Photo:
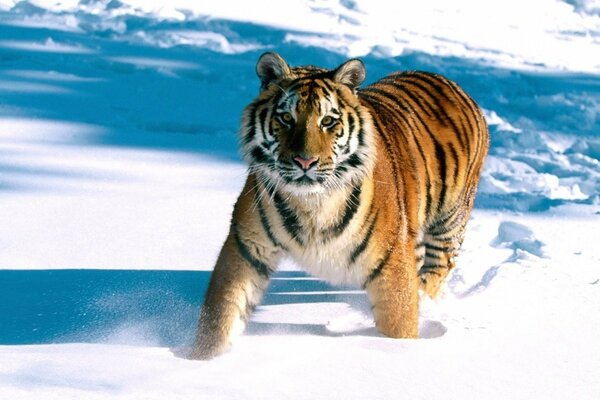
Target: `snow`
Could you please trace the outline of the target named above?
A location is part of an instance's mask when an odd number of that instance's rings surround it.
[[[300,0],[274,6],[272,2],[110,1],[0,0],[0,391],[1,399],[308,398],[482,398],[489,399],[560,398],[595,399],[599,391],[600,257],[595,240],[600,220],[600,8],[598,1],[544,0],[475,3],[467,0],[414,2]],[[236,134],[242,109],[258,92],[254,65],[260,53],[275,49],[293,64],[338,65],[349,57],[363,57],[370,82],[396,69],[423,69],[445,74],[463,86],[483,108],[491,130],[492,145],[458,265],[439,300],[422,299],[420,340],[392,340],[377,334],[365,293],[353,287],[334,287],[300,272],[291,262],[283,265],[248,327],[231,352],[207,363],[184,359],[212,268],[227,231],[232,207],[247,174],[238,154]]]

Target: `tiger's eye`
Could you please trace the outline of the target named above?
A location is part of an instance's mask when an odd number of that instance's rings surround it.
[[[281,114],[280,119],[284,122],[289,124],[290,123],[293,121],[293,116],[288,112],[284,112],[286,113]]]
[[[321,125],[324,127],[329,127],[333,126],[336,121],[333,117],[329,116],[324,116],[321,121]]]

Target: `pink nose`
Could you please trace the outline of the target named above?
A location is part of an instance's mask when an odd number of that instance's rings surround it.
[[[299,155],[298,155],[292,159],[299,164],[303,170],[307,170],[319,160],[315,157],[311,157],[307,159]]]

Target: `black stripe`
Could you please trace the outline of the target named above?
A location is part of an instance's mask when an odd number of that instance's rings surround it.
[[[254,138],[256,134],[256,113],[257,109],[263,105],[267,104],[271,99],[267,98],[268,99],[259,100],[255,102],[250,105],[247,112],[249,115],[249,131],[243,140],[245,144],[249,144]]]
[[[470,98],[454,81],[446,80],[449,86],[463,107],[461,107],[463,117],[465,118],[469,126],[469,130],[467,130],[463,123],[463,133],[465,137],[464,145],[467,151],[467,155],[471,153],[471,144],[468,132],[476,133],[480,132],[480,128],[477,116],[479,113],[479,107]],[[472,123],[472,118],[475,122],[475,124]],[[467,110],[471,112],[467,115]]]
[[[448,102],[452,103],[452,100],[444,90],[440,84],[445,84],[445,86],[449,86],[436,75],[428,73],[419,73],[411,75],[411,76],[422,80],[427,83],[437,92],[439,96],[443,96]],[[455,121],[451,118],[447,111],[446,107],[442,105],[438,97],[434,96],[430,96],[438,108],[438,110],[452,127],[455,132],[460,133],[460,131],[456,125]],[[430,93],[427,89],[423,87],[424,93]],[[418,85],[417,83],[413,81],[414,85]]]
[[[249,114],[249,124],[248,128],[249,128],[245,135],[243,139],[244,144],[247,145],[253,140],[256,135],[256,126],[255,128],[256,121],[256,117],[255,113],[257,106],[253,105],[252,105],[248,112]]]
[[[411,74],[411,76],[422,80],[430,85],[436,91],[438,95],[443,97],[449,102],[456,105],[456,99],[462,102],[464,107],[464,101],[470,99],[456,84],[438,75],[426,73]],[[455,132],[460,145],[464,149],[469,153],[470,149],[469,137],[465,129],[462,119],[459,119],[460,123],[462,129],[459,129],[454,120],[448,115],[446,108],[443,108],[437,97],[432,96],[433,100],[443,113]],[[478,126],[479,125],[476,116],[476,110],[472,107],[477,107],[472,100],[469,103],[470,108],[474,115]],[[452,99],[444,90],[441,85],[443,84],[454,95]],[[471,172],[472,164],[471,162],[467,169],[467,175]],[[466,114],[463,107],[456,107],[462,110],[462,114],[466,117]],[[409,81],[417,86],[418,84],[413,81]],[[478,141],[480,134],[476,134]]]
[[[427,250],[439,251],[440,252],[447,253],[453,250],[453,248],[449,247],[440,247],[427,243],[426,246]]]
[[[403,119],[406,124],[408,129],[411,129],[411,124],[408,122],[407,117],[413,117],[414,113],[411,109],[407,107],[399,101],[399,99],[395,97],[390,93],[382,89],[375,87],[367,87],[359,93],[365,95],[375,100],[374,102],[369,102],[373,105],[382,105],[382,102],[377,97],[379,96],[384,98],[394,104],[394,107],[385,106],[389,109],[391,115],[396,116]],[[399,113],[398,108],[399,108],[406,113]]]
[[[254,160],[258,163],[265,163],[270,160],[268,156],[265,152],[262,147],[256,146],[251,150],[250,154]]]
[[[433,232],[437,229],[444,226],[447,222],[456,217],[457,211],[462,210],[464,206],[460,200],[450,209],[446,212],[444,217],[433,221],[431,225],[427,228],[429,233]]]
[[[353,134],[355,130],[355,121],[354,116],[350,113],[348,113],[348,134],[347,145],[349,148],[351,140]],[[359,144],[363,145],[360,143],[361,139],[359,136]]]
[[[265,107],[260,112],[258,116],[259,120],[259,123],[262,129],[262,135],[264,140],[267,141],[267,138],[266,133],[268,129],[266,122],[267,122],[267,116],[269,109]]]
[[[439,165],[439,170],[441,186],[438,202],[437,211],[439,213],[444,205],[447,188],[446,179],[446,155],[444,150],[441,144],[434,140],[436,155]]]
[[[459,163],[460,159],[457,151],[453,143],[449,142],[447,144],[449,150],[450,156],[453,160],[454,161],[454,165],[452,173],[449,174],[449,177],[453,177],[453,181],[456,185],[458,177],[459,173],[459,168],[460,164]]]
[[[361,241],[351,254],[349,264],[353,264],[357,259],[364,251],[367,247],[372,236],[377,219],[378,215],[378,211],[373,218],[369,226],[365,235]]]
[[[351,156],[342,163],[339,165],[345,165],[348,167],[353,168],[357,168],[363,164],[363,163],[358,153],[353,153]]]
[[[454,233],[453,233],[446,236],[437,236],[437,234],[435,238],[437,241],[444,242],[449,242],[455,240],[456,240],[458,235]],[[448,232],[442,232],[438,235],[444,235],[448,234]]]
[[[260,220],[263,226],[264,231],[269,239],[275,247],[279,247],[286,250],[284,246],[276,239],[272,231],[271,226],[265,211],[263,207],[262,202],[259,196],[258,192],[256,192],[256,199],[255,199],[259,213]]]
[[[434,96],[429,89],[420,83],[410,80],[406,80],[405,82],[418,88],[424,93],[428,95],[430,100],[428,103],[435,117],[442,125],[446,126],[451,125],[457,130],[456,125],[447,112],[446,108],[441,103],[438,97]],[[420,77],[420,75],[410,75],[409,78],[416,77]],[[429,82],[428,82],[430,86],[435,88],[435,86]],[[435,103],[435,108],[430,104],[431,102]],[[450,101],[446,95],[447,101]]]
[[[489,135],[486,135],[488,140],[484,140],[484,133],[488,130],[486,122],[481,113],[481,109],[477,105],[473,99],[463,91],[463,96],[467,102],[471,105],[473,113],[473,117],[475,121],[477,128],[475,135],[476,142],[475,143],[475,154],[470,157],[471,160],[475,160],[479,159],[479,154],[484,148],[489,146]],[[467,172],[467,180],[471,173],[476,163],[472,161],[469,165]],[[479,123],[483,121],[483,126]]]
[[[417,146],[425,166],[426,161],[421,147],[415,137],[414,130],[410,129],[410,125],[402,113],[398,113],[398,107],[405,111],[407,116],[415,113],[400,101],[403,99],[393,97],[391,93],[384,95],[385,91],[378,89],[376,90],[380,90],[379,94],[383,95],[385,99],[392,103],[396,107],[392,107],[384,102],[380,103],[388,110],[395,122],[399,118],[403,120],[409,127],[409,131],[406,132],[401,129],[396,129],[396,134],[392,136],[396,144],[400,154],[399,158],[410,161],[411,168],[405,168],[414,182],[416,187],[420,188],[421,177],[418,173],[418,164],[413,150],[412,152],[410,140]],[[427,176],[426,186],[429,202],[431,202],[431,185]],[[395,125],[400,126],[397,122]]]
[[[439,259],[444,256],[428,252],[427,250],[425,253],[425,256],[428,258],[432,258]]]
[[[426,158],[421,145],[416,137],[415,132],[418,131],[417,127],[408,121],[407,116],[412,117],[411,119],[413,122],[415,117],[423,127],[428,134],[433,143],[437,143],[433,134],[429,128],[422,119],[419,114],[413,112],[404,105],[400,103],[388,93],[380,89],[368,87],[362,93],[376,100],[378,105],[385,107],[390,110],[391,115],[401,118],[406,125],[410,135],[400,135],[401,137],[408,136],[412,137],[417,147],[423,161],[423,166],[425,170],[426,184],[427,193],[426,194],[426,217],[429,216],[432,202],[433,195],[432,194],[431,173],[429,169],[429,163]],[[392,102],[396,107],[392,108],[379,101],[376,96],[377,94]],[[399,113],[397,108],[399,108],[406,113]],[[368,92],[372,92],[376,95],[372,95]],[[378,127],[380,132],[383,130]],[[401,128],[399,131],[404,132]]]
[[[427,220],[427,217],[430,213],[432,201],[432,186],[430,176],[429,169],[426,157],[423,149],[417,138],[412,135],[414,142],[423,161],[423,164],[425,171],[426,199],[425,214]]]
[[[287,204],[277,191],[273,196],[273,200],[277,210],[282,220],[284,227],[290,236],[301,245],[305,244],[300,236],[302,232],[302,228],[298,218],[296,214]]]
[[[446,266],[436,265],[431,266],[429,265],[425,265],[420,268],[419,273],[419,274],[428,273],[439,276],[441,277],[442,275],[443,274],[438,271],[439,268],[447,268]]]
[[[364,121],[362,117],[358,112],[357,114],[359,121],[359,129],[358,134],[359,146],[364,146],[364,142],[365,134],[366,134],[364,128]]]
[[[386,129],[382,125],[382,123],[379,118],[381,113],[374,113],[373,118],[373,122],[377,131],[385,143],[386,152],[392,165],[394,175],[399,177],[401,173],[400,170],[399,162],[392,151],[392,141]],[[377,106],[382,106],[382,103],[378,102],[376,96],[364,91],[361,93],[366,97],[365,101],[372,107],[374,111],[378,111]],[[398,208],[398,212],[402,213],[404,209],[400,194],[398,190],[396,190],[396,203]],[[369,98],[374,99],[369,102]],[[410,129],[410,124],[406,126]]]
[[[470,145],[471,147],[469,132],[475,132],[475,127],[471,124],[471,120],[469,119],[469,115],[474,116],[474,111],[471,105],[465,102],[465,94],[463,90],[458,87],[455,83],[443,77],[440,78],[448,85],[448,87],[454,95],[457,103],[457,109],[460,110],[459,119],[461,130],[456,134],[462,149],[466,150],[467,154],[470,154]],[[465,124],[465,121],[469,126],[468,130]],[[467,111],[469,111],[468,115]]]
[[[266,264],[259,260],[253,256],[248,248],[243,242],[240,237],[237,226],[233,225],[233,234],[238,250],[243,258],[263,277],[268,279],[272,272],[270,267]]]
[[[430,117],[438,115],[432,105],[414,91],[409,90],[404,84],[407,83],[413,83],[410,81],[402,80],[402,84],[392,79],[394,78],[387,78],[381,81],[386,84],[391,86],[406,96],[415,104],[420,108]]]
[[[322,79],[317,82],[321,83],[324,87],[324,88],[328,90],[331,93],[326,93],[327,96],[331,95],[329,94],[334,92],[334,90],[333,88],[326,80]]]
[[[363,285],[363,288],[365,288],[382,273],[383,269],[387,264],[391,255],[393,249],[389,249],[385,254],[383,258],[379,263],[371,272]]]
[[[444,234],[455,228],[467,217],[465,208],[464,204],[459,200],[446,215],[441,219],[437,220],[428,228],[428,232],[430,235],[437,236]],[[436,237],[436,240],[440,241],[440,239]]]
[[[435,236],[435,240],[440,241],[445,241],[438,236],[444,235],[454,230],[462,224],[467,224],[464,220],[464,216],[458,216],[448,225],[447,223],[443,225],[438,226],[434,229],[429,231],[429,234]],[[448,239],[451,240],[452,238]]]
[[[292,92],[293,92],[297,91],[298,88],[303,86],[307,83],[307,79],[303,77],[299,78],[297,78],[293,80],[290,84],[287,89],[287,91]]]
[[[434,145],[436,150],[436,154],[439,154],[439,150],[443,151],[435,136],[423,119],[419,113],[410,113],[410,109],[398,102],[395,99],[385,92],[379,89],[372,88],[368,88],[368,90],[373,90],[377,93],[380,93],[384,97],[392,101],[414,118],[416,118],[428,135]],[[429,163],[425,160],[424,164],[427,180],[427,187],[428,185],[426,204],[426,219],[430,214],[432,199],[432,195],[431,191],[432,189],[429,167],[428,168]],[[445,159],[437,162],[440,164],[440,170],[442,170],[442,161],[445,164]],[[415,141],[419,147],[420,146],[416,137],[415,136]],[[440,177],[445,179],[445,174]],[[445,196],[445,186],[444,188],[444,198]],[[443,167],[445,173],[445,165]],[[438,204],[439,209],[440,204]]]
[[[447,268],[447,265],[445,264],[437,264],[433,263],[435,264],[426,264],[420,269],[432,269]]]
[[[338,104],[342,109],[349,108],[351,108],[345,98],[343,90],[339,89],[341,88],[336,88],[335,91],[336,96]]]
[[[470,96],[465,93],[456,83],[440,76],[429,74],[424,74],[419,76],[425,81],[429,83],[441,94],[449,99],[448,95],[442,91],[440,87],[432,83],[430,79],[435,78],[439,82],[445,83],[455,96],[455,99],[459,100],[463,106],[463,113],[469,122],[469,124],[474,135],[475,143],[475,154],[471,154],[471,148],[470,137],[464,128],[463,124],[463,131],[457,130],[459,135],[462,133],[465,137],[463,141],[461,141],[461,137],[459,136],[459,141],[465,148],[469,156],[470,160],[477,160],[481,149],[482,127],[480,124],[480,118],[481,112],[479,107]],[[464,109],[464,108],[471,110],[471,116],[475,121],[477,129],[474,128]],[[475,164],[474,162],[469,162],[466,173],[466,180],[470,176],[472,169]]]
[[[328,235],[339,236],[346,228],[356,213],[360,205],[361,185],[355,185],[351,193],[346,200],[346,205],[342,215],[342,218],[332,227],[323,232],[324,235]]]

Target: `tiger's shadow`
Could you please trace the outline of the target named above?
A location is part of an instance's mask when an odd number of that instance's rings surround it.
[[[306,318],[297,322],[292,317],[284,316],[281,321],[250,320],[245,331],[245,335],[255,336],[260,335],[307,335],[331,337],[356,336],[385,337],[376,328],[372,318],[372,312],[369,300],[365,292],[352,287],[335,287],[299,271],[283,271],[275,274],[261,305],[265,306],[306,305],[303,312],[308,313],[320,312],[311,310],[311,303],[315,304],[314,309],[322,310],[324,305],[329,321],[320,323],[306,322]],[[419,333],[419,338],[426,339],[433,339],[441,337],[447,332],[446,326],[440,321],[424,318],[420,320]],[[336,303],[342,303],[348,306],[336,314],[340,307],[336,307]],[[314,319],[324,320],[323,316]],[[258,310],[260,314],[261,306]]]
[[[306,335],[332,337],[357,336],[361,336],[384,337],[373,327],[362,328],[349,332],[338,332],[330,330],[326,324],[309,324],[279,323],[250,322],[246,328],[245,335],[255,336],[275,334],[280,335]]]
[[[309,335],[335,337],[355,335],[366,336],[381,336],[368,318],[371,314],[370,305],[366,293],[353,287],[339,286],[332,286],[301,271],[280,271],[273,276],[266,294],[258,310],[259,313],[273,306],[293,306],[306,304],[307,312],[311,312],[311,302],[322,312],[324,307],[327,315],[337,327],[327,322],[317,323],[311,322],[307,323],[305,318],[298,322],[294,321],[293,317],[286,316],[280,321],[251,320],[248,324],[245,331],[245,335],[266,335],[271,334],[286,335]],[[335,303],[343,303],[348,306],[342,314],[336,314]],[[323,320],[323,316],[315,319]]]

